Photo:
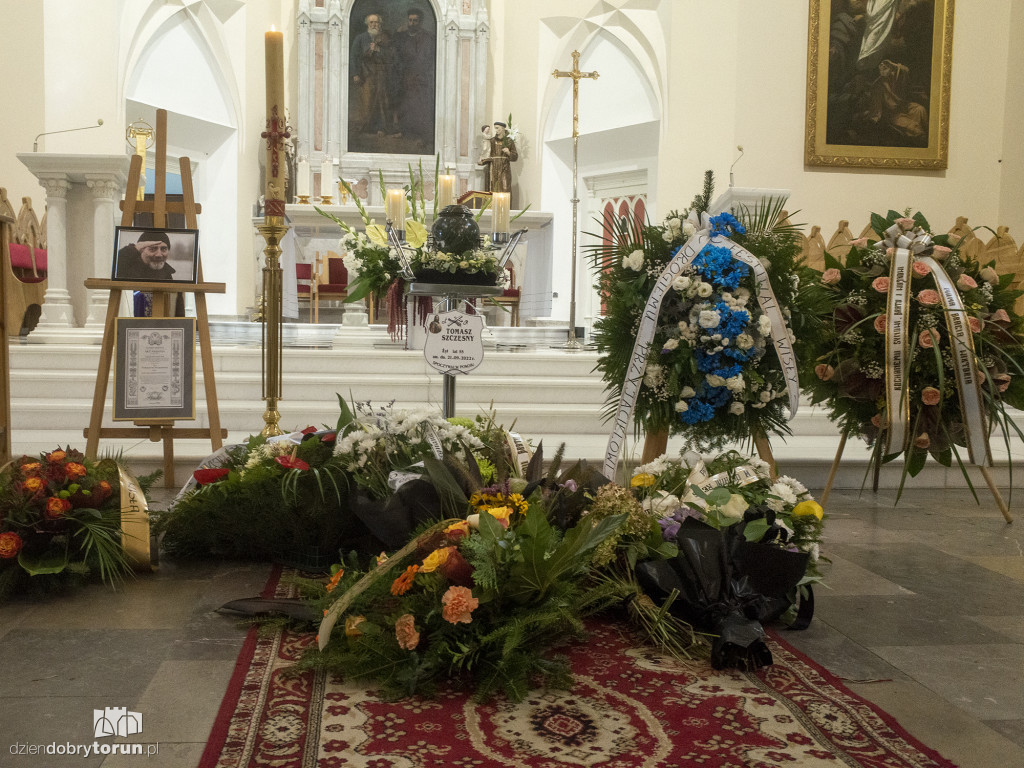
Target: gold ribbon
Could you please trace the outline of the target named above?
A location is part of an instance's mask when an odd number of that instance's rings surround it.
[[[122,546],[126,554],[134,561],[136,570],[152,570],[151,555],[150,521],[148,511],[148,504],[136,478],[122,467],[118,466],[120,494]]]

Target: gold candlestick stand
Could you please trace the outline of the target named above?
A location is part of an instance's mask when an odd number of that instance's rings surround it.
[[[282,397],[281,373],[282,369],[282,270],[280,265],[281,241],[289,229],[281,216],[265,216],[264,223],[256,228],[266,241],[263,275],[263,288],[264,310],[262,314],[262,397],[267,402],[263,417],[265,425],[261,433],[265,438],[284,434],[279,425],[280,417],[278,402]]]

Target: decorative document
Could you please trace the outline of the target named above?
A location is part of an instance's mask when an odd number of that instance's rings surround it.
[[[161,419],[195,419],[194,380],[195,321],[191,318],[119,318],[117,322],[117,362],[115,372],[114,420]]]
[[[429,365],[439,372],[447,374],[466,373],[475,369],[482,363],[484,351],[482,338],[483,320],[482,315],[470,315],[456,311],[432,314],[425,323],[426,337],[424,348],[424,355]]]

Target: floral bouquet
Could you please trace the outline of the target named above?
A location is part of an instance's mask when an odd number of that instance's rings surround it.
[[[774,346],[793,344],[790,310],[799,298],[795,269],[799,248],[794,228],[778,223],[782,202],[742,211],[739,220],[726,212],[709,220],[711,240],[677,272],[665,294],[647,354],[634,410],[636,431],[683,433],[699,447],[708,448],[754,436],[788,432],[783,406],[790,391]],[[698,230],[700,214],[708,207],[714,185],[709,175],[703,196],[698,196],[688,214],[671,212],[662,224],[644,226],[629,220],[605,224],[615,231],[611,244],[599,247],[594,256],[600,270],[599,287],[607,310],[595,327],[595,342],[600,353],[598,365],[610,389],[609,410],[614,410],[622,394],[633,356],[635,343],[653,291],[680,249]],[[769,282],[776,306],[782,307],[774,324],[758,295],[759,282]],[[758,258],[753,266],[734,257],[727,241],[714,235],[726,236]]]
[[[336,431],[310,428],[277,438],[251,437],[243,444],[229,447],[207,459],[165,513],[158,518],[156,528],[163,533],[163,549],[181,557],[227,556],[232,557],[271,557],[312,570],[325,569],[336,559],[339,546],[352,545],[360,532],[347,509],[349,478],[333,457]]]
[[[824,511],[798,480],[784,476],[772,482],[766,462],[729,452],[706,462],[693,452],[676,462],[663,457],[637,468],[630,483],[643,509],[658,522],[664,540],[677,548],[676,556],[647,560],[636,565],[636,578],[649,597],[700,631],[712,633],[711,662],[716,668],[761,666],[772,662],[761,625],[781,617],[795,628],[806,628],[814,611],[809,585],[819,579],[819,548]]]
[[[70,447],[33,457],[22,456],[0,469],[0,598],[12,591],[22,576],[80,576],[96,570],[104,581],[115,584],[132,571],[133,562],[122,546],[118,465],[113,461],[94,462]]]
[[[982,265],[959,250],[959,238],[952,235],[930,235],[928,221],[919,213],[911,218],[890,210],[886,216],[872,215],[872,226],[879,239],[857,239],[843,262],[826,253],[824,272],[807,271],[807,280],[826,301],[823,330],[807,340],[807,352],[803,360],[802,381],[813,402],[824,404],[845,433],[859,435],[873,445],[872,463],[876,465],[903,456],[905,473],[914,476],[922,469],[928,456],[948,467],[954,459],[964,469],[959,448],[967,448],[969,461],[980,464],[988,462],[988,435],[997,425],[1005,440],[1016,427],[1005,412],[1005,405],[1024,406],[1024,320],[1014,312],[1014,303],[1021,291],[1011,289],[1013,274],[999,275],[992,264]]]
[[[565,687],[570,679],[566,661],[547,656],[552,647],[583,632],[582,617],[618,600],[608,586],[587,580],[592,552],[620,525],[622,516],[583,520],[564,534],[552,526],[539,500],[528,502],[497,486],[483,491],[477,499],[477,512],[465,519],[447,519],[428,528],[399,551],[364,572],[354,561],[336,569],[330,583],[318,589],[324,614],[317,640],[322,653],[311,652],[303,662],[308,665],[325,665],[351,679],[373,680],[393,697],[431,692],[442,680],[457,679],[474,684],[477,698],[483,701],[498,691],[519,702],[533,686],[544,683]]]
[[[411,259],[411,267],[416,280],[420,282],[441,284],[454,283],[465,285],[497,285],[507,283],[507,274],[499,265],[500,250],[489,248],[478,248],[458,254],[447,253],[440,251],[418,251]]]

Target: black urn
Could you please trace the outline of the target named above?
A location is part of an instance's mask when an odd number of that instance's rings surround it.
[[[431,227],[431,233],[433,241],[433,247],[438,251],[451,254],[459,254],[476,249],[480,246],[480,230],[471,210],[464,205],[454,204],[445,207],[439,212]]]

